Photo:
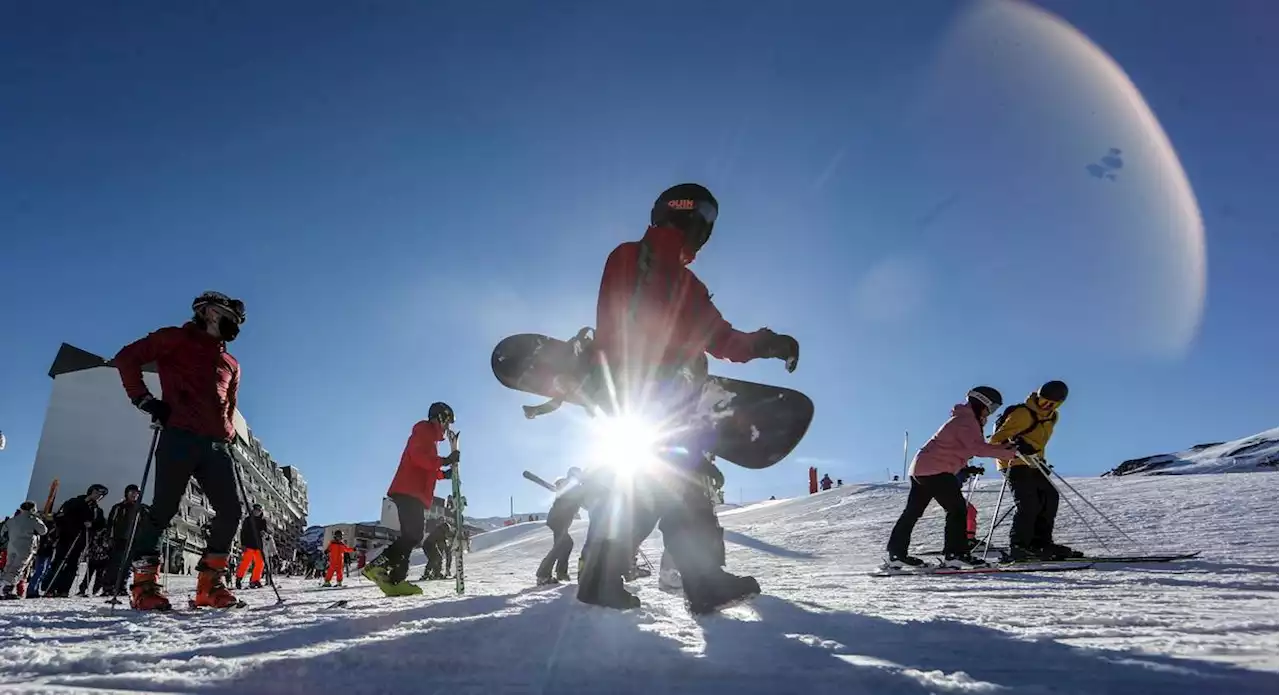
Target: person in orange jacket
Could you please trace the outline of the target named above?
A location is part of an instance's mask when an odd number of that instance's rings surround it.
[[[336,575],[337,586],[342,586],[345,564],[345,554],[349,552],[355,552],[354,548],[346,545],[343,541],[343,533],[339,530],[335,530],[331,541],[326,548],[328,562],[323,587],[333,586],[332,581]]]

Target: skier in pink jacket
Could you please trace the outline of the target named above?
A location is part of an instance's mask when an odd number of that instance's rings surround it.
[[[910,476],[911,486],[906,506],[892,531],[887,548],[889,559],[885,566],[896,570],[908,566],[921,566],[924,562],[908,554],[912,530],[932,500],[937,500],[947,514],[946,519],[943,566],[957,568],[979,566],[986,563],[971,555],[966,540],[966,506],[958,473],[967,467],[971,458],[978,457],[999,459],[1015,455],[1012,447],[989,444],[983,432],[988,417],[1002,406],[1002,396],[996,389],[986,386],[978,386],[968,392],[966,402],[954,406],[950,418],[918,451],[911,465]]]

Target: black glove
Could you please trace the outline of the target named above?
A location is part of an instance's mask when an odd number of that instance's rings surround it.
[[[166,425],[172,411],[171,406],[162,400],[157,399],[148,394],[132,401],[135,407],[144,412],[151,415],[152,421],[158,423],[163,426]]]
[[[797,340],[789,335],[775,333],[768,329],[761,329],[761,335],[755,343],[756,356],[763,358],[775,358],[784,360],[787,371],[792,373],[796,369],[800,355],[800,348]]]
[[[443,459],[442,466],[452,466],[456,464],[460,461],[460,451],[453,451]]]
[[[967,466],[964,470],[966,476],[981,476],[985,474],[985,468],[978,466]]]
[[[1039,454],[1039,450],[1035,447],[1021,438],[1016,438],[1013,443],[1018,453],[1024,456],[1034,456]]]

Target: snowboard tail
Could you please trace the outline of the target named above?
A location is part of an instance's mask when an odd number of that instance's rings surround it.
[[[707,416],[715,433],[714,456],[750,470],[768,468],[789,455],[805,436],[814,414],[814,404],[806,395],[791,389],[710,375],[703,384],[697,414]],[[526,417],[532,418],[555,411],[564,403],[580,406],[592,413],[597,404],[592,394],[607,392],[591,382],[592,372],[590,329],[584,329],[569,341],[528,333],[509,336],[498,343],[491,356],[491,368],[499,382],[510,389],[551,399],[541,405],[524,407]]]

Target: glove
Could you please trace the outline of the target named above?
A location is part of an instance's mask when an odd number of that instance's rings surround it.
[[[162,400],[157,399],[148,394],[132,401],[135,407],[151,416],[153,422],[159,423],[161,426],[166,425],[172,411],[171,406]]]
[[[443,459],[442,466],[453,466],[460,462],[460,451],[453,451]]]
[[[1035,447],[1021,438],[1016,438],[1013,442],[1016,452],[1025,456],[1033,456],[1038,454],[1039,450]]]
[[[761,329],[761,334],[755,344],[756,356],[763,358],[775,358],[784,360],[786,371],[793,372],[797,368],[800,355],[800,348],[797,340],[791,336],[783,334],[778,334],[768,329]]]
[[[978,466],[974,466],[966,466],[964,470],[966,476],[981,476],[985,474],[985,468]]]

